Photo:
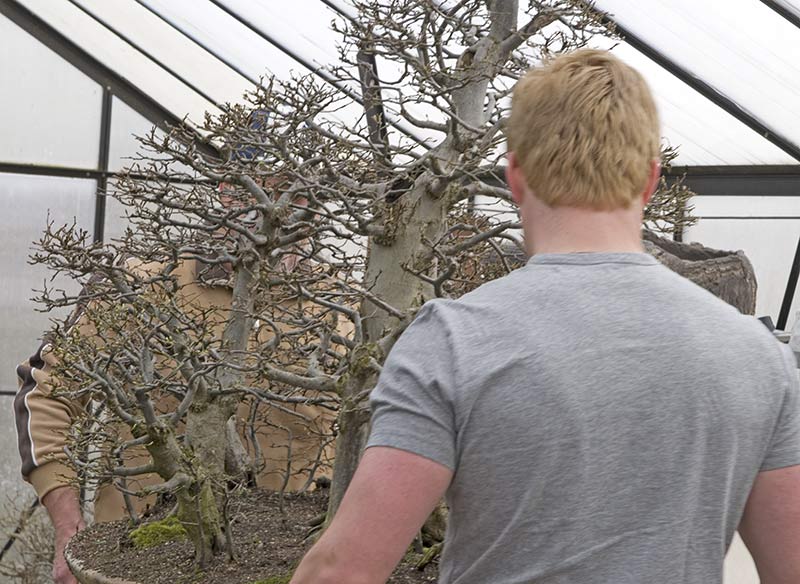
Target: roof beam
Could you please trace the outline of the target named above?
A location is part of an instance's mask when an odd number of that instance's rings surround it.
[[[611,15],[597,10],[606,25],[614,28],[622,39],[659,65],[754,131],[800,162],[800,146],[779,133],[703,80],[699,78],[656,49],[645,40],[618,22]]]
[[[677,165],[672,164],[668,169],[664,169],[664,175],[668,177],[685,175],[692,176],[725,176],[729,177],[746,176],[761,176],[768,175],[796,177],[800,175],[800,165],[725,165],[703,166],[699,165],[695,166]]]
[[[682,183],[699,196],[756,196],[779,197],[800,197],[800,165],[782,165],[778,166],[674,166],[664,170],[663,175],[670,185],[682,179]],[[505,180],[505,166],[500,166],[492,173],[481,177],[482,181],[491,186],[503,188],[507,188]]]
[[[682,183],[700,196],[748,196],[793,197],[800,196],[800,165],[787,165],[785,166],[745,166],[673,167],[663,173],[667,181],[670,185],[683,177]]]
[[[664,174],[670,184],[685,174],[684,184],[701,196],[800,196],[800,167],[776,167],[741,166],[737,167],[673,167],[672,171]],[[110,172],[103,172],[93,169],[89,169],[0,162],[0,173],[85,179],[118,178],[122,173]],[[484,181],[493,186],[506,187],[505,182],[496,178],[488,177]],[[206,182],[202,180],[179,179],[172,179],[172,183],[193,184]],[[147,175],[131,174],[133,178],[147,179]]]
[[[20,163],[0,162],[0,173],[20,174],[27,175],[82,179],[99,179],[108,173],[93,169],[78,168],[44,165]]]
[[[800,29],[800,14],[799,14],[778,0],[761,0],[761,2]]]
[[[67,61],[98,84],[109,89],[115,95],[151,122],[162,129],[166,129],[170,126],[180,126],[183,122],[137,86],[130,82],[102,63],[38,16],[15,0],[0,0],[0,13]],[[215,148],[200,140],[198,148],[203,154],[212,157],[220,157]]]

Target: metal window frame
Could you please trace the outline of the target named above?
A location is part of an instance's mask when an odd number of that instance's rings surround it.
[[[674,166],[663,174],[670,185],[681,178],[684,185],[701,196],[752,196],[785,197],[800,196],[800,165],[780,165],[766,166]]]
[[[102,242],[104,238],[105,225],[106,197],[108,188],[108,177],[112,119],[113,101],[113,95],[108,88],[104,86],[102,98],[101,125],[99,138],[100,142],[98,161],[98,167],[103,173],[97,181],[93,242]]]
[[[168,131],[170,126],[182,125],[182,121],[140,88],[119,75],[28,9],[15,0],[0,0],[0,13],[39,42],[53,51],[102,87],[101,128],[99,137],[98,166],[94,169],[73,168],[44,165],[0,162],[0,173],[8,173],[71,178],[94,179],[97,183],[94,219],[94,241],[102,241],[104,236],[106,200],[108,179],[119,174],[108,172],[111,132],[112,103],[115,96],[159,128]],[[150,54],[143,50],[93,14],[70,0],[75,5],[96,21],[188,87],[207,99],[205,95]],[[220,158],[217,149],[203,140],[198,140],[198,149],[202,155],[212,158]]]
[[[796,165],[746,166],[673,166],[662,173],[668,184],[672,185],[679,180],[699,196],[717,197],[722,196],[746,196],[789,197],[800,196],[800,164]],[[499,166],[496,172],[480,178],[490,186],[505,187],[505,166]]]
[[[166,130],[171,126],[182,125],[182,120],[173,114],[141,89],[105,65],[28,9],[15,0],[0,0],[0,13],[43,44],[52,50],[101,86],[106,88],[144,117],[159,127]],[[201,141],[198,146],[202,154],[211,157],[219,157],[219,153],[212,145]]]

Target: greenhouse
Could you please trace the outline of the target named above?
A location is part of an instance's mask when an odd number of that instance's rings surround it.
[[[299,83],[306,75],[334,105],[326,119],[363,136],[403,160],[422,160],[439,144],[449,122],[443,113],[413,98],[415,77],[378,50],[376,55],[343,44],[343,30],[358,31],[359,9],[345,0],[0,0],[0,205],[6,242],[2,256],[6,274],[0,295],[2,315],[2,420],[6,429],[0,485],[10,500],[0,506],[16,511],[34,503],[34,493],[20,478],[12,403],[19,387],[14,368],[35,351],[52,318],[65,318],[67,310],[44,313],[31,299],[51,277],[44,265],[29,264],[33,243],[40,240],[48,225],[76,224],[95,243],[112,242],[131,226],[122,200],[111,195],[132,177],[126,172],[142,149],[138,139],[155,129],[150,147],[191,134],[198,156],[218,157],[227,144],[214,129],[238,107],[259,110],[259,91],[269,93],[273,82]],[[800,0],[596,0],[588,6],[574,0],[517,2],[521,24],[533,14],[556,14],[536,36],[536,42],[607,49],[642,74],[654,94],[662,125],[662,145],[675,153],[664,170],[665,187],[686,186],[691,193],[680,221],[665,233],[674,241],[745,254],[756,278],[755,317],[770,317],[780,330],[791,330],[800,307],[800,198]],[[486,178],[487,189],[469,198],[470,208],[489,208],[493,220],[510,226],[518,220],[506,205],[493,206],[493,190],[505,189],[502,161]],[[744,547],[737,538],[726,562],[725,584],[751,584],[759,580]],[[431,19],[485,3],[450,0],[374,1],[403,12],[411,5],[433,6]],[[197,189],[195,169],[173,172],[169,181]],[[491,85],[501,103],[508,103],[511,73]],[[328,252],[351,258],[347,245]],[[383,92],[373,81],[393,77]],[[75,282],[54,280],[74,294]],[[498,143],[485,151],[502,155],[504,147]],[[252,113],[247,122],[254,131],[260,129]],[[180,160],[180,146],[169,147],[176,160]],[[14,529],[16,515],[1,525]]]

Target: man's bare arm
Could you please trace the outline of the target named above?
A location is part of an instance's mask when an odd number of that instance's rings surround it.
[[[758,475],[749,497],[739,529],[741,535],[755,562],[762,584],[797,584],[800,580],[800,465],[762,472]]]
[[[47,509],[55,530],[55,554],[52,574],[55,584],[78,584],[76,580],[67,566],[64,557],[64,549],[70,538],[85,527],[76,491],[72,487],[62,486],[51,491],[43,498],[42,503]]]
[[[373,447],[366,451],[352,482],[332,523],[320,540],[309,552],[298,568],[290,584],[383,584],[401,559],[414,537],[445,492],[452,478],[452,470],[421,456],[393,448]]]

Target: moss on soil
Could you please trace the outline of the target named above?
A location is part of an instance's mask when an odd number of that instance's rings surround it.
[[[187,532],[176,516],[172,515],[162,520],[143,525],[138,528],[131,531],[129,536],[134,546],[138,549],[146,549],[154,547],[170,541],[177,541],[187,539]]]
[[[100,523],[80,532],[71,545],[75,557],[80,559],[88,569],[96,570],[105,576],[149,584],[285,584],[311,544],[307,536],[310,526],[327,508],[327,489],[301,495],[284,497],[284,511],[280,510],[280,494],[255,489],[235,493],[230,500],[230,515],[236,562],[231,562],[222,554],[204,572],[199,572],[196,565],[194,550],[189,540],[171,541],[142,550],[130,542],[130,526],[127,521]],[[414,567],[420,556],[409,554],[389,580],[387,584],[434,584],[436,580],[436,561],[422,573]],[[162,507],[156,513],[169,511]]]

